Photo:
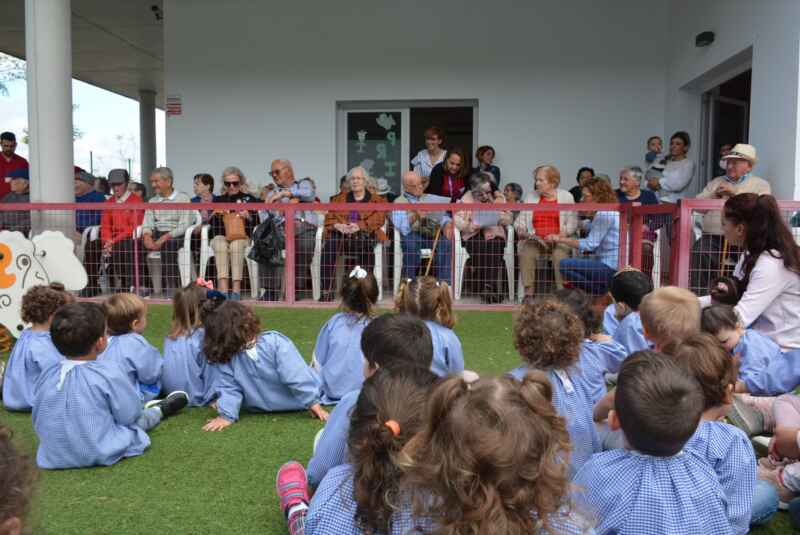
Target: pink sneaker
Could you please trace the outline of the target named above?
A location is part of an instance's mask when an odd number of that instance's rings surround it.
[[[775,424],[773,408],[777,397],[771,396],[755,396],[748,394],[738,394],[734,396],[741,400],[744,404],[751,406],[760,412],[763,418],[764,433],[772,433],[774,430]]]
[[[295,461],[291,461],[284,464],[279,470],[276,477],[276,492],[280,500],[280,505],[281,509],[284,513],[288,513],[289,509],[294,506],[303,503],[307,504],[310,500],[309,499],[308,485],[306,472],[303,466],[299,463]]]

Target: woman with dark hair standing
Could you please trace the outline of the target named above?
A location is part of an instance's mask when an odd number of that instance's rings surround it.
[[[731,245],[739,246],[744,251],[734,271],[738,291],[725,284],[712,288],[711,295],[700,298],[703,306],[711,305],[712,300],[730,302],[738,300],[735,309],[745,328],[752,328],[771,338],[785,351],[800,348],[800,249],[784,219],[773,196],[750,193],[742,193],[729,198],[724,205],[722,227],[725,237]]]
[[[472,169],[471,174],[475,174],[479,172],[486,172],[491,173],[494,178],[494,189],[498,189],[501,178],[501,172],[498,166],[494,165],[494,160],[496,156],[496,151],[492,146],[488,145],[479,146],[476,152],[476,158],[478,162],[478,166]]]
[[[454,202],[461,198],[465,191],[467,173],[468,169],[466,163],[467,159],[464,151],[459,148],[454,148],[448,152],[443,162],[436,165],[431,172],[428,186],[426,192],[430,194],[448,197]],[[496,182],[491,190],[496,191]],[[489,178],[494,178],[490,173]]]
[[[686,196],[686,191],[694,178],[695,170],[695,163],[686,157],[691,145],[689,134],[680,130],[670,138],[669,153],[662,177],[653,177],[648,180],[648,185],[652,190],[657,191],[661,202],[677,202],[677,200]]]
[[[581,167],[578,171],[576,177],[577,185],[571,188],[569,191],[573,196],[575,203],[581,202],[582,197],[582,189],[586,181],[594,177],[595,173],[594,169],[590,167]]]

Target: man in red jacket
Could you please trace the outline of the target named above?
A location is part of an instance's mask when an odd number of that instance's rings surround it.
[[[29,167],[28,161],[15,153],[17,142],[14,133],[10,132],[3,132],[0,136],[0,200],[10,191],[10,184],[5,181],[5,177],[9,177],[11,172],[20,169]]]
[[[111,259],[111,272],[109,282],[114,275],[120,279],[120,291],[130,291],[131,287],[135,286],[134,276],[135,246],[138,250],[139,280],[139,286],[144,287],[146,279],[144,272],[144,254],[138,242],[133,240],[133,234],[137,226],[141,225],[143,218],[144,210],[107,210],[103,212],[100,231],[104,257]],[[108,175],[108,181],[113,195],[107,202],[113,204],[143,204],[142,199],[136,194],[128,191],[129,174],[125,169],[112,169]]]

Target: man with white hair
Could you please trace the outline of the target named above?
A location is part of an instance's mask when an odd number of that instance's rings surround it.
[[[295,178],[293,167],[290,161],[286,159],[272,160],[270,172],[275,187],[268,191],[265,203],[313,203],[316,199],[316,188],[314,183],[309,177],[298,181]],[[317,213],[312,210],[297,210],[294,217],[295,241],[295,286],[297,293],[310,288],[310,265],[314,252],[317,226],[319,222]],[[261,300],[274,301],[280,300],[280,291],[283,274],[283,266],[265,265],[261,264],[261,269],[265,274],[262,280],[265,290]],[[280,211],[274,210],[269,212],[261,213],[262,217],[273,217],[278,228],[283,232],[285,223],[284,214]]]
[[[446,211],[439,212],[403,211],[393,211],[391,217],[394,225],[400,234],[403,254],[403,263],[402,274],[403,278],[413,278],[417,276],[420,266],[420,254],[422,249],[432,249],[437,229],[441,228],[433,260],[434,273],[438,278],[451,284],[451,265],[453,230],[451,218]],[[395,199],[394,203],[449,203],[449,198],[424,193],[424,186],[422,177],[414,171],[407,171],[402,175],[403,194]]]
[[[737,144],[727,155],[723,156],[721,163],[725,164],[725,175],[715,178],[707,184],[701,193],[697,195],[697,199],[717,199],[724,200],[741,193],[771,194],[771,187],[768,181],[752,174],[753,167],[758,161],[755,147],[748,144]],[[712,278],[720,273],[721,263],[725,261],[725,245],[721,222],[721,210],[710,210],[703,215],[702,226],[703,236],[692,246],[690,274],[690,288],[702,295],[707,293]],[[728,248],[727,252],[731,265],[735,263],[739,251]]]
[[[156,210],[150,209],[145,212],[142,228],[143,235],[142,239],[145,249],[149,252],[160,252],[160,257],[162,272],[162,286],[165,290],[165,297],[171,297],[175,289],[180,288],[181,284],[177,255],[186,231],[196,218],[196,212],[191,210]],[[175,203],[190,203],[190,197],[185,193],[176,191],[173,186],[174,180],[172,170],[167,167],[158,167],[150,174],[150,182],[155,195],[147,202],[152,204]]]

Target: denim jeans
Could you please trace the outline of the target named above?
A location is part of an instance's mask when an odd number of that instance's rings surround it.
[[[581,258],[572,258],[561,260],[559,268],[565,280],[571,282],[574,286],[583,290],[592,295],[601,295],[607,292],[609,283],[615,272],[615,270],[596,259],[592,258],[583,257]]]
[[[777,491],[771,483],[763,480],[756,480],[752,505],[751,520],[751,525],[761,525],[769,522],[778,509],[779,499]]]
[[[401,237],[401,245],[403,257],[403,265],[402,274],[403,278],[415,278],[419,272],[420,262],[420,250],[424,248],[433,248],[433,238],[427,238],[415,232],[410,232],[406,235]],[[452,284],[451,280],[452,264],[452,242],[441,234],[437,243],[436,250],[434,254],[433,266],[433,272],[439,280],[445,281],[449,284]]]

